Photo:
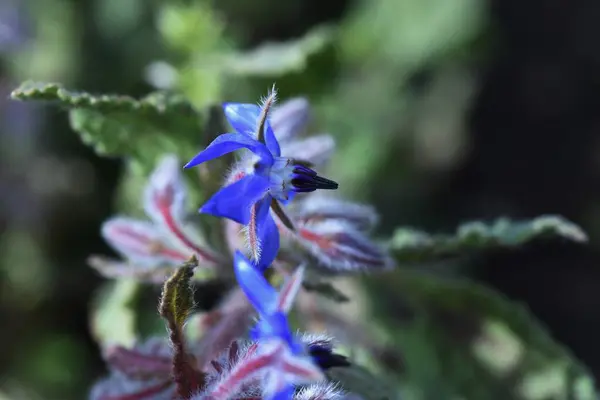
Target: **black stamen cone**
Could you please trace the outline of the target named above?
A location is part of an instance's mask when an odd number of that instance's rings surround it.
[[[338,188],[338,184],[335,182],[318,176],[308,178],[303,176],[301,177],[297,177],[291,180],[292,185],[294,186],[294,190],[298,192],[311,192],[320,189],[334,190]]]
[[[334,190],[338,188],[338,183],[323,177],[317,175],[316,171],[301,165],[296,165],[293,171],[294,174],[291,182],[296,192],[310,192],[319,189]]]
[[[333,367],[346,367],[351,365],[346,356],[334,353],[329,349],[322,348],[317,346],[309,347],[309,353],[315,362],[322,370],[326,370]]]
[[[338,183],[329,179],[318,176],[317,176],[312,179],[316,182],[316,188],[319,189],[333,190],[338,189]]]

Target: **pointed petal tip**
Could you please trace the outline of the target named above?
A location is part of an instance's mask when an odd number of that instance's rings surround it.
[[[201,163],[197,161],[196,160],[197,156],[195,157],[186,163],[183,167],[183,169],[187,169],[198,165]]]
[[[221,103],[221,106],[224,111],[229,108],[240,105],[240,103],[230,101],[226,101]]]
[[[219,211],[215,204],[209,200],[201,207],[197,210],[200,214],[204,214],[211,215],[217,217],[222,217],[227,218],[239,224],[246,225],[248,224],[248,221],[240,217],[239,218],[235,216],[231,215],[225,215]]]
[[[260,314],[264,315],[268,313],[277,300],[277,293],[275,290],[264,277],[255,267],[253,263],[237,249],[234,258],[234,271],[238,284],[252,305]]]
[[[266,195],[269,184],[269,180],[257,175],[247,175],[239,180],[222,188],[216,193],[200,208],[200,212],[229,219],[243,225],[248,225],[251,219],[251,207],[258,201]]]
[[[246,262],[244,263],[250,264],[250,260],[248,260],[244,254],[239,250],[236,250],[234,254],[234,261],[236,264]]]

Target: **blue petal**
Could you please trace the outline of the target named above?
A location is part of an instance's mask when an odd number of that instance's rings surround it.
[[[262,111],[258,105],[251,104],[229,103],[225,103],[223,106],[224,112],[227,119],[236,132],[246,135],[252,138],[256,138],[258,125],[258,119]],[[267,119],[264,129],[266,148],[275,156],[280,156],[281,152],[280,147],[269,121]]]
[[[283,205],[286,206],[291,203],[291,202],[295,197],[297,193],[298,192],[291,191],[291,190],[287,192],[287,199],[283,199],[278,201]]]
[[[261,272],[270,266],[276,257],[280,246],[280,241],[279,232],[274,220],[272,217],[270,212],[271,196],[267,196],[257,203],[256,223],[257,237],[261,247],[260,258],[258,261],[258,267]]]
[[[234,151],[240,149],[244,148],[248,149],[260,157],[264,163],[271,164],[273,163],[273,157],[266,146],[254,139],[245,135],[238,133],[227,133],[219,136],[212,142],[208,146],[185,165],[184,168],[192,167]]]
[[[266,146],[269,150],[273,156],[279,157],[281,155],[281,151],[280,146],[276,138],[273,130],[268,120],[264,126],[265,134],[265,142]]]
[[[271,396],[270,400],[289,400],[293,399],[293,396],[295,392],[295,388],[294,385],[292,385],[288,384],[283,390]]]
[[[288,323],[287,316],[282,312],[277,311],[270,314],[261,316],[258,322],[251,331],[252,339],[256,340],[276,337],[284,341],[292,348],[294,347],[294,339]]]
[[[258,105],[252,104],[230,103],[224,103],[223,108],[226,118],[236,132],[250,136],[251,138],[255,138],[255,134],[257,127],[257,122],[262,109]]]
[[[249,329],[249,336],[251,340],[258,341],[273,338],[277,338],[286,342],[294,354],[299,354],[305,349],[302,347],[298,347],[298,343],[294,339],[290,329],[285,314],[278,312],[276,314],[260,317],[256,325],[255,325]]]
[[[262,317],[258,321],[255,326],[252,327],[249,331],[249,335],[251,340],[257,341],[267,339],[273,337],[271,326],[267,320]]]
[[[268,282],[264,277],[246,257],[241,252],[236,251],[234,258],[234,270],[236,278],[240,287],[248,298],[250,302],[260,315],[266,315],[275,306],[277,299],[277,292]]]
[[[290,329],[287,317],[283,312],[276,312],[265,317],[266,322],[265,327],[268,325],[268,332],[264,332],[272,336],[279,338],[287,343],[292,350],[292,352],[295,348],[294,338]]]
[[[269,187],[269,180],[258,175],[247,175],[239,180],[223,188],[216,193],[201,207],[200,212],[230,219],[243,225],[247,225],[251,217],[251,207],[258,201],[265,196]]]
[[[265,330],[261,327],[261,322],[259,319],[259,322],[254,326],[249,329],[249,338],[253,341],[259,341],[263,336],[262,332]]]

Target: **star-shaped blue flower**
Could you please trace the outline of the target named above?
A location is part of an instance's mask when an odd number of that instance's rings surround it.
[[[267,339],[274,337],[285,341],[294,354],[301,354],[303,350],[302,346],[291,333],[287,319],[287,315],[302,283],[304,268],[299,268],[293,276],[286,281],[278,293],[257,269],[241,253],[236,252],[234,259],[234,269],[238,283],[259,315],[258,324],[251,330],[251,336],[254,340]],[[345,366],[349,365],[347,358],[333,352],[333,344],[317,340],[308,345],[307,352],[318,366],[324,370],[334,366]]]
[[[305,163],[289,158],[281,157],[280,147],[269,121],[268,113],[275,96],[274,91],[267,99],[262,107],[252,104],[226,103],[223,108],[227,119],[236,132],[221,134],[201,152],[185,165],[187,169],[236,150],[247,149],[252,153],[252,168],[240,179],[223,188],[210,198],[201,208],[200,212],[230,219],[244,225],[251,224],[255,242],[262,247],[255,252],[261,256],[257,263],[261,269],[267,268],[275,258],[279,247],[279,232],[270,211],[271,206],[275,201],[287,202],[296,193],[314,191],[318,189],[337,189],[338,183],[321,177]]]
[[[319,375],[320,373],[314,371],[322,369],[318,363],[318,358],[309,353],[305,352],[304,346],[295,338],[290,329],[287,317],[289,311],[302,282],[304,269],[300,267],[293,276],[287,280],[279,292],[274,289],[255,266],[238,251],[234,257],[234,270],[238,283],[259,315],[259,321],[251,332],[251,338],[261,343],[280,343],[283,347],[280,351],[285,362],[279,362],[280,368],[272,370],[268,378],[267,387],[273,387],[267,391],[273,396],[267,396],[273,399],[290,400],[294,391],[294,383],[298,378],[297,374],[306,375],[314,374]]]
[[[299,269],[293,277],[287,281],[279,294],[269,283],[258,269],[240,252],[236,251],[234,258],[234,270],[238,284],[259,315],[258,323],[251,332],[252,338],[256,340],[265,339],[276,337],[284,341],[296,352],[302,352],[302,348],[292,335],[287,319],[287,315],[302,282],[303,269]]]

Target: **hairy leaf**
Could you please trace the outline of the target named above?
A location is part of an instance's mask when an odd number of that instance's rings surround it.
[[[374,208],[368,205],[361,204],[345,201],[331,196],[320,194],[317,192],[307,197],[294,212],[294,219],[303,223],[312,223],[327,220],[332,220],[350,224],[353,228],[362,232],[367,232],[373,229],[377,223],[379,218]]]
[[[142,381],[135,380],[131,380],[126,376],[122,374],[112,374],[112,375],[98,382],[92,387],[89,397],[90,400],[170,400],[174,398],[174,389],[170,379],[158,379]]]
[[[551,337],[538,321],[523,306],[509,300],[497,292],[470,281],[442,279],[429,274],[402,269],[383,277],[370,277],[368,282],[379,300],[375,304],[376,317],[380,317],[394,341],[401,347],[409,379],[425,390],[426,398],[437,398],[451,394],[464,397],[508,400],[559,399],[569,398],[584,400],[595,398],[593,378],[583,365]]]
[[[362,398],[355,394],[346,392],[341,389],[338,384],[325,381],[305,386],[298,390],[294,396],[294,400],[361,400]]]
[[[185,159],[194,155],[199,146],[203,117],[181,96],[164,92],[152,93],[138,100],[128,96],[114,95],[93,95],[83,92],[70,91],[57,84],[47,83],[26,82],[10,94],[13,99],[51,101],[68,108],[70,112],[71,127],[80,134],[84,142],[94,147],[99,154],[130,157],[138,168],[147,173],[154,167],[159,157],[166,153],[174,153]]]
[[[167,341],[162,338],[151,338],[145,342],[136,344],[136,346],[129,348],[119,345],[107,347],[104,351],[103,357],[111,369],[124,374],[131,378],[140,379],[162,378],[168,380],[171,370],[171,350]]]
[[[150,269],[154,267],[165,265],[176,265],[186,260],[189,256],[186,252],[177,248],[167,241],[166,236],[158,227],[149,222],[123,217],[114,217],[109,219],[102,224],[101,233],[104,239],[118,252],[127,260],[134,264],[144,266]]]
[[[295,137],[304,131],[308,123],[311,119],[311,107],[308,99],[301,97],[287,99],[287,100],[275,106],[273,110],[270,114],[270,122],[272,127],[279,142],[287,142]],[[282,154],[284,154],[282,148]]]
[[[198,318],[197,323],[197,330],[201,335],[200,339],[195,352],[197,355],[198,365],[205,366],[229,346],[233,341],[246,334],[256,316],[255,311],[242,290],[237,285],[229,292],[216,308]]]
[[[173,378],[177,386],[177,393],[184,398],[188,398],[202,387],[204,380],[204,375],[194,367],[194,363],[191,355],[187,353],[183,326],[194,304],[193,292],[191,286],[191,282],[195,269],[198,265],[198,259],[194,256],[189,261],[185,263],[165,282],[159,309],[160,315],[166,320],[169,333],[169,337],[173,347],[173,357],[172,362]]]
[[[286,384],[298,385],[307,384],[323,380],[324,376],[321,370],[309,356],[292,353],[288,347],[286,342],[278,338],[260,342],[260,351],[243,357],[224,375],[222,379],[210,388],[205,398],[217,400],[224,400],[235,398],[236,393],[245,386],[251,384],[258,378],[264,376],[264,383],[261,387],[262,391],[262,398],[269,399],[274,398],[275,394],[281,391]]]
[[[177,247],[184,255],[184,260],[194,253],[198,258],[201,266],[208,268],[213,267],[221,261],[220,257],[207,246],[203,234],[194,225],[187,222],[186,200],[188,192],[183,182],[181,163],[175,155],[170,154],[163,156],[150,176],[144,192],[143,201],[145,211],[168,241]]]
[[[280,76],[292,72],[302,71],[306,66],[309,57],[323,50],[327,44],[331,41],[332,33],[328,27],[317,27],[302,38],[287,42],[279,43],[266,43],[254,49],[244,53],[233,54],[226,56],[216,64],[226,72],[238,75],[271,76]]]
[[[391,247],[398,262],[422,262],[433,261],[447,257],[457,256],[466,252],[482,250],[495,247],[510,247],[520,245],[535,239],[542,238],[560,237],[577,242],[587,242],[587,236],[580,227],[562,217],[549,215],[539,217],[529,221],[513,221],[503,218],[489,224],[481,222],[472,222],[461,225],[454,235],[430,235],[420,231],[403,228],[396,230],[391,243]]]
[[[297,234],[290,236],[317,261],[315,265],[330,273],[349,273],[383,271],[391,269],[394,265],[393,261],[386,252],[381,249],[363,233],[347,222],[335,219],[326,219],[322,221],[308,223],[299,226]]]
[[[317,167],[323,167],[331,158],[336,148],[336,144],[334,138],[328,134],[321,134],[306,138],[294,140],[283,143],[281,147],[282,155],[289,156],[302,161],[307,162]]]
[[[191,286],[191,280],[194,274],[194,270],[198,265],[197,257],[193,256],[190,260],[177,269],[174,273],[165,283],[163,287],[163,291],[161,301],[159,307],[159,311],[162,317],[167,321],[169,325],[172,325],[178,329],[181,329],[190,312],[194,305],[193,292]]]

